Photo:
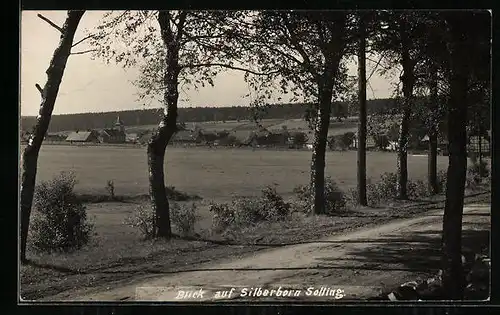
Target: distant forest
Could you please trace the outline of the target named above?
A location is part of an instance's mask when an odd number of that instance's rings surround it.
[[[126,127],[132,126],[153,125],[158,124],[162,112],[161,108],[95,113],[68,114],[62,115],[54,115],[51,120],[48,132],[57,132],[73,130],[80,130],[109,128],[113,126],[116,120],[118,114]],[[179,108],[179,114],[178,121],[183,122],[227,121],[242,120],[248,120],[255,117],[255,110],[250,107],[235,106],[231,107],[199,107]],[[267,106],[263,112],[258,115],[263,119],[293,119],[304,118],[308,107],[307,104],[294,103],[296,104],[285,104],[271,105]],[[368,100],[367,104],[368,114],[373,113],[382,112],[395,106],[395,99],[377,99],[375,100]],[[357,109],[348,108],[346,103],[338,102],[332,105],[332,112],[333,116],[337,116],[341,115],[348,116],[357,114]],[[30,132],[36,122],[36,116],[26,116],[21,118],[21,130]]]

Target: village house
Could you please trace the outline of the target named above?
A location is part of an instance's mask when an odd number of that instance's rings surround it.
[[[137,143],[139,139],[139,137],[137,133],[130,133],[126,134],[126,142],[131,143]]]
[[[105,129],[101,132],[100,139],[101,143],[125,143],[126,141],[126,136],[125,129],[124,125],[119,116],[117,116],[117,119],[113,128]]]
[[[197,138],[193,133],[192,131],[188,130],[181,130],[177,132],[176,132],[172,138],[171,142],[173,143],[180,144],[194,144],[197,142]]]
[[[91,130],[87,131],[76,131],[69,134],[66,139],[66,142],[75,143],[98,143],[99,141],[99,134],[94,130]]]
[[[63,141],[67,138],[64,135],[52,133],[47,133],[44,139],[44,141],[50,141],[52,142]]]

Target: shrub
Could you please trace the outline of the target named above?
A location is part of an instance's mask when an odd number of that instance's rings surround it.
[[[142,236],[147,240],[153,238],[155,234],[155,229],[156,215],[153,210],[149,205],[144,205],[140,204],[142,205],[138,205],[136,209],[132,214],[125,218],[124,224],[138,229]]]
[[[437,175],[438,193],[442,193],[446,191],[447,175],[447,171],[440,170],[442,171],[438,171]]]
[[[234,223],[234,209],[227,203],[211,203],[209,206],[209,211],[213,213],[212,224],[212,229],[217,233],[221,232],[227,228]]]
[[[195,195],[190,195],[186,193],[178,191],[174,186],[168,186],[164,189],[166,189],[167,198],[170,200],[177,201],[187,201],[196,199],[200,199],[200,197]]]
[[[196,219],[197,206],[194,202],[189,205],[180,205],[173,201],[170,205],[170,213],[172,222],[179,230],[181,234],[185,236],[194,233],[194,226]]]
[[[407,190],[408,192],[408,197],[412,199],[418,199],[424,197],[429,196],[429,191],[427,185],[424,181],[420,180],[412,181],[414,180],[408,180]]]
[[[371,181],[367,180],[367,200],[369,205],[373,206],[381,204],[396,197],[398,192],[397,187],[398,177],[396,173],[391,172],[387,172],[382,174],[379,180],[373,184]],[[426,183],[420,179],[415,181],[408,179],[407,186],[408,197],[414,199],[421,198],[429,195]],[[355,191],[349,193],[350,203],[356,204],[358,203],[357,192]]]
[[[259,198],[254,198],[244,197],[242,198],[237,198],[233,199],[231,203],[231,207],[234,213],[234,224],[239,227],[249,226],[259,222],[265,221],[265,217],[263,209],[264,207],[262,200]]]
[[[283,197],[277,193],[276,188],[271,186],[266,186],[262,191],[262,195],[261,200],[263,204],[261,209],[264,218],[268,221],[278,221],[283,219],[290,214],[290,204],[284,201]]]
[[[113,200],[115,199],[115,195],[114,182],[112,180],[108,180],[106,186],[106,190],[108,193],[111,200]]]
[[[335,181],[328,176],[325,180],[325,186],[324,190],[325,200],[325,215],[332,215],[339,211],[346,210],[346,199],[343,191],[340,189]],[[295,209],[298,211],[308,213],[311,211],[313,203],[313,193],[311,190],[310,186],[302,185],[298,185],[294,190],[298,201],[295,205]]]
[[[376,147],[377,148],[382,151],[385,151],[386,149],[389,145],[390,144],[389,139],[387,135],[376,135],[372,137]]]
[[[342,135],[342,142],[344,147],[347,148],[351,147],[356,136],[357,135],[353,132],[347,132]]]
[[[378,181],[372,185],[370,185],[370,197],[372,204],[378,204],[384,201],[392,199],[397,196],[397,174],[392,172],[384,172]]]
[[[233,198],[230,203],[211,203],[208,210],[213,213],[213,220],[212,227],[214,232],[221,232],[229,228],[234,227],[241,228],[261,222],[266,221],[277,221],[284,220],[290,213],[290,204],[284,201],[282,197],[277,193],[275,187],[268,186],[263,189],[261,197],[241,197]]]
[[[74,187],[77,183],[75,175],[70,172],[64,172],[49,181],[42,182],[35,191],[34,198],[34,206],[35,210],[32,220],[32,230],[33,246],[35,250],[49,252],[55,250],[69,251],[80,248],[88,243],[91,237],[93,229],[93,225],[87,220],[86,209],[74,192]]]

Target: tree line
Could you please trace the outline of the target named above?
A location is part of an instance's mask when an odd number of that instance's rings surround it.
[[[213,78],[222,71],[242,71],[252,94],[252,116],[259,121],[271,108],[268,104],[276,93],[292,95],[292,103],[304,104],[304,116],[313,131],[313,150],[311,159],[309,189],[312,214],[325,214],[325,158],[328,130],[338,101],[348,101],[359,115],[358,188],[360,204],[366,205],[366,188],[367,82],[373,73],[366,73],[367,57],[378,59],[375,70],[387,75],[396,71],[397,84],[394,89],[397,105],[392,112],[398,119],[397,141],[398,145],[397,169],[398,199],[408,199],[408,147],[411,122],[414,117],[423,117],[429,138],[429,172],[428,181],[431,191],[435,193],[437,148],[439,133],[447,133],[449,156],[445,211],[443,219],[442,262],[444,292],[452,299],[462,299],[464,289],[464,279],[461,260],[461,238],[465,180],[467,164],[467,126],[474,120],[479,133],[484,133],[485,108],[489,108],[490,78],[491,17],[487,11],[300,11],[293,10],[272,11],[206,11],[174,10],[170,11],[130,11],[106,13],[98,25],[86,38],[91,42],[93,57],[140,70],[140,75],[135,83],[144,98],[161,98],[163,106],[155,131],[147,146],[148,169],[152,210],[156,217],[155,237],[172,238],[169,203],[166,195],[164,165],[167,146],[178,129],[181,111],[178,105],[180,88],[195,88],[214,84]],[[84,11],[69,11],[64,27],[55,27],[61,34],[61,41],[55,51],[47,72],[47,81],[43,89],[37,85],[42,99],[33,134],[23,154],[23,167],[21,195],[21,260],[26,261],[25,251],[35,182],[38,154],[48,127],[67,59],[72,53],[74,35]],[[346,60],[350,58],[358,58],[358,76],[349,78]],[[420,105],[415,101],[421,96],[427,101]],[[442,121],[446,121],[446,130],[442,130]]]
[[[112,128],[118,114],[125,126],[156,125],[162,114],[162,108],[147,109],[119,111],[96,113],[86,113],[53,115],[50,124],[48,128],[48,132],[57,132],[73,130],[82,130],[104,128]],[[233,106],[229,107],[191,107],[179,108],[179,122],[230,121],[241,121],[253,119],[254,111],[252,107],[246,106]],[[305,114],[304,108],[311,104],[289,103],[287,104],[276,104],[270,105],[266,108],[266,112],[261,115],[262,119],[303,119]],[[368,109],[368,113],[382,113],[395,107],[395,102],[391,99],[376,99],[368,101],[367,105]],[[357,110],[349,107],[347,102],[339,102],[333,106],[335,115],[340,117],[357,115]],[[36,123],[36,117],[32,116],[25,116],[21,118],[21,127],[23,131],[31,131]]]

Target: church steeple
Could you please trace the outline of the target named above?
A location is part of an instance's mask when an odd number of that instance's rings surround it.
[[[119,129],[119,130],[124,132],[125,130],[124,125],[119,116],[120,115],[117,115],[117,119],[115,123],[115,128]]]

